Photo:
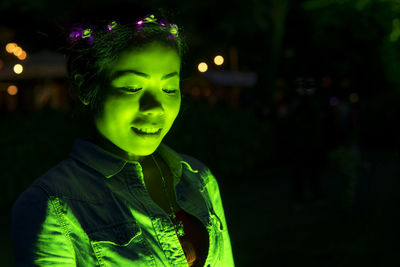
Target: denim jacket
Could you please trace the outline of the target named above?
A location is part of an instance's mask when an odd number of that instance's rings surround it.
[[[31,186],[21,194],[14,204],[12,210],[12,235],[16,266],[144,266],[189,266],[172,223],[168,216],[151,198],[146,190],[143,177],[142,167],[138,161],[127,161],[107,151],[87,140],[77,138],[68,158],[59,163],[33,182]],[[177,202],[183,210],[201,221],[208,233],[209,243],[208,254],[204,266],[221,267],[234,267],[234,262],[230,239],[217,181],[207,166],[195,158],[176,152],[162,142],[155,152],[166,162],[173,176]]]

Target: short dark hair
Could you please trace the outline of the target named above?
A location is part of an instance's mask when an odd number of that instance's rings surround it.
[[[88,103],[88,107],[82,106],[79,100],[80,107],[92,118],[97,114],[101,114],[106,94],[105,85],[109,84],[109,72],[106,67],[118,60],[122,53],[133,48],[140,48],[150,43],[157,42],[176,50],[183,64],[182,59],[187,49],[187,44],[180,27],[177,34],[171,35],[171,30],[175,24],[170,23],[165,16],[159,14],[155,16],[157,23],[138,23],[139,19],[132,23],[124,25],[113,23],[113,28],[107,28],[107,25],[111,25],[109,21],[98,21],[89,25],[75,24],[70,32],[69,37],[71,45],[67,50],[67,69],[71,95],[75,94],[79,99]],[[82,31],[86,28],[85,38],[74,38],[79,29]]]

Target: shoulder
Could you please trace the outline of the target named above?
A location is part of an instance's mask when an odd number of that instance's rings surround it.
[[[37,186],[32,185],[29,187],[19,195],[19,196],[15,201],[12,207],[12,214],[16,214],[17,213],[21,210],[29,209],[33,207],[40,208],[38,207],[43,207],[47,202],[49,198],[49,197],[44,190]]]
[[[36,179],[33,183],[33,185],[43,189],[48,193],[48,189],[53,188],[53,189],[64,186],[71,182],[71,179],[76,176],[79,169],[76,163],[71,160],[67,159],[60,162],[48,170],[41,176]]]
[[[27,210],[32,209],[42,209],[46,207],[49,199],[57,188],[65,187],[68,182],[68,177],[72,177],[71,172],[75,172],[74,171],[73,163],[72,163],[65,160],[60,162],[47,171],[42,175],[33,181],[33,183],[21,193],[14,203],[12,209],[12,213],[16,215]]]
[[[69,158],[60,162],[34,181],[32,185],[42,189],[47,195],[56,197],[65,196],[71,198],[84,200],[89,197],[88,193],[85,194],[81,192],[87,192],[87,188],[92,188],[90,197],[93,198],[101,197],[104,188],[102,185],[102,180],[98,179],[100,175],[99,173],[78,161]]]
[[[49,196],[40,187],[34,186],[30,186],[23,192],[20,195],[17,199],[13,204],[11,211],[11,217],[12,233],[14,241],[19,239],[14,238],[23,233],[24,235],[39,231],[41,223],[43,222],[47,214]],[[28,238],[26,235],[24,238]]]
[[[59,180],[67,176],[72,176],[77,174],[77,172],[81,172],[83,170],[82,166],[80,166],[79,162],[70,159],[66,159],[58,163],[46,171],[45,173],[35,180],[34,184],[38,181],[47,180],[49,179],[53,181],[55,180]]]
[[[198,172],[201,174],[205,172],[209,171],[209,169],[207,165],[205,164],[200,160],[194,157],[181,153],[179,153],[183,161],[182,163],[185,164],[188,169],[192,171],[197,173]]]
[[[203,185],[206,185],[210,183],[217,183],[216,179],[209,167],[204,163],[200,160],[194,157],[185,154],[179,153],[179,154],[182,158],[184,162],[183,162],[189,170],[198,174],[202,180]]]

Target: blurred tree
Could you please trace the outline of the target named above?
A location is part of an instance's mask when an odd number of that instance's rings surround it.
[[[191,33],[198,35],[192,36],[191,40],[197,41],[193,44],[206,48],[208,54],[215,53],[215,47],[218,46],[221,50],[221,45],[226,47],[237,44],[239,51],[239,70],[243,70],[244,65],[240,63],[245,61],[251,64],[253,71],[257,71],[260,79],[257,93],[261,98],[265,97],[270,98],[273,94],[275,90],[275,82],[281,53],[282,41],[285,31],[285,26],[286,16],[292,5],[293,0],[278,0],[262,1],[254,0],[244,1],[240,0],[226,1],[221,1],[205,0],[194,5],[192,2],[175,0],[175,3],[182,12],[182,17],[185,21],[186,25],[192,29]],[[153,0],[153,3],[158,2],[158,0]]]
[[[354,40],[358,41],[359,46],[354,48],[351,54],[358,63],[365,62],[365,56],[372,52],[377,54],[378,65],[374,69],[382,72],[386,81],[396,87],[400,86],[400,68],[399,64],[400,56],[400,22],[399,18],[400,12],[400,0],[307,0],[302,5],[307,14],[311,15],[314,22],[314,40],[328,47],[337,45],[343,40],[338,38],[339,31],[345,32],[350,30]],[[367,46],[370,51],[365,51]]]

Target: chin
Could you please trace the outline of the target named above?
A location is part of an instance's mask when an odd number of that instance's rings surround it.
[[[139,146],[135,146],[130,149],[129,152],[135,155],[140,156],[147,156],[153,154],[156,149],[158,148],[159,144],[155,145],[156,144],[151,144],[153,145],[140,146],[140,148],[138,149]]]

